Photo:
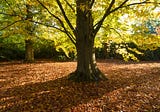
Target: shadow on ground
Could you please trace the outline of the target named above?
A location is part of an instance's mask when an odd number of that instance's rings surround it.
[[[65,111],[64,109],[67,109],[77,105],[81,103],[85,103],[92,99],[94,99],[100,97],[105,93],[107,92],[107,89],[103,88],[104,90],[99,93],[98,92],[98,85],[95,83],[76,83],[67,80],[67,77],[64,77],[59,79],[51,81],[39,83],[32,84],[21,86],[16,87],[5,90],[7,91],[0,92],[2,93],[0,96],[1,102],[1,111],[7,112],[11,111],[12,112],[33,111],[40,111],[45,110],[58,112]]]
[[[72,108],[78,106],[76,105],[84,104],[92,100],[100,98],[104,96],[105,95],[107,96],[110,93],[115,90],[122,88],[130,87],[131,85],[135,85],[133,89],[131,90],[136,91],[136,86],[146,83],[150,80],[155,80],[158,76],[159,78],[159,74],[156,73],[152,74],[148,73],[143,75],[143,72],[142,75],[133,75],[130,77],[123,77],[125,78],[120,77],[112,78],[107,81],[102,81],[98,83],[77,83],[70,81],[67,80],[67,77],[60,78],[58,79],[45,82],[33,83],[27,85],[23,85],[11,88],[5,90],[0,92],[0,111],[3,112],[22,112],[27,111],[32,112],[30,111],[38,112],[42,111],[53,112],[70,112]],[[109,105],[109,101],[106,96],[106,105],[106,106]],[[106,111],[111,111],[112,108],[110,108],[106,107],[105,112]],[[103,108],[102,105],[98,105],[101,106],[96,108]],[[156,69],[160,69],[158,68],[153,68]]]

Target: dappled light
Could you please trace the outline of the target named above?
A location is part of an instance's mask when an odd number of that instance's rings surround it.
[[[87,83],[85,82],[78,83],[68,80],[67,79],[68,74],[76,69],[76,62],[55,62],[47,61],[32,63],[28,64],[19,62],[4,62],[0,64],[0,81],[1,85],[0,92],[0,110],[3,112],[10,111],[14,112],[29,111],[48,111],[81,112],[90,112],[94,111],[97,112],[120,111],[159,111],[160,109],[160,74],[160,62],[125,62],[118,60],[99,60],[98,65],[107,77],[110,80],[104,81]]]
[[[2,66],[4,67],[0,69],[1,75],[1,80],[2,84],[6,82],[9,82],[5,88],[10,88],[27,84],[32,84],[40,82],[44,82],[49,80],[53,80],[59,78],[60,78],[68,74],[73,71],[69,68],[71,67],[75,67],[75,63],[71,62],[68,62],[69,66],[68,67],[63,63],[44,63],[42,62],[44,61],[40,62],[39,62],[31,64],[25,64],[18,62],[20,63],[7,64],[7,67],[3,62],[0,66]],[[65,70],[62,69],[66,68],[65,69]],[[0,87],[3,88],[3,87],[4,86]]]
[[[160,0],[0,0],[0,112],[160,112],[160,12]]]

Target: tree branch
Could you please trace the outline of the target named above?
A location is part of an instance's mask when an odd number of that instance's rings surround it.
[[[49,10],[45,5],[38,0],[36,0],[43,8],[47,10],[48,13],[59,21],[62,26],[63,24],[63,23],[61,19],[55,15],[50,11]]]
[[[75,30],[68,18],[64,10],[60,1],[58,0],[56,0],[57,3],[65,19],[65,20],[72,31],[73,31],[74,35],[76,35],[75,32]]]
[[[114,28],[109,28],[113,30],[121,37],[121,34]]]
[[[90,8],[90,10],[95,2],[95,0],[91,0]]]
[[[73,38],[72,37],[74,36],[70,36],[73,34],[68,34],[67,28],[65,26],[62,20],[51,12],[49,10],[45,5],[38,0],[35,0],[45,9],[46,9],[49,14],[53,17],[58,20],[64,30],[63,33],[64,31],[73,43],[74,45],[75,43],[75,42]]]
[[[145,4],[154,4],[154,2],[150,2],[144,1],[145,2],[132,3],[133,4],[123,5],[118,7],[110,11],[110,13],[112,13],[118,10],[118,9],[132,6],[136,5]],[[156,3],[159,4],[160,4],[160,3]]]
[[[120,8],[121,7],[129,1],[130,0],[126,0],[116,8]]]
[[[4,30],[9,27],[17,23],[17,22],[24,21],[22,20],[18,20],[16,21],[15,21],[12,23],[0,29],[0,31]]]
[[[43,23],[37,21],[29,20],[31,22],[41,25],[48,27],[55,28],[55,29],[60,31],[66,34],[67,34],[67,37],[68,35],[73,44],[75,44],[75,39],[74,38],[68,31],[64,30],[63,30],[59,28],[54,25],[51,25]]]
[[[115,2],[115,0],[112,0],[109,6],[105,12],[105,13],[100,21],[94,25],[95,29],[94,30],[94,34],[95,36],[97,32],[98,32],[104,21],[107,16],[121,8],[128,7],[136,5],[145,4],[154,4],[154,2],[147,2],[147,0],[143,2],[134,3],[126,5],[125,4],[130,0],[124,0],[124,2],[122,3],[117,7],[111,10],[111,9]],[[160,3],[158,3],[156,4],[160,4]]]
[[[54,29],[58,30],[62,32],[66,32],[65,31],[59,28],[54,25],[49,25],[49,24],[36,21],[32,20],[29,20],[29,21],[34,23],[37,24],[42,25],[47,27],[56,28]]]
[[[106,10],[103,16],[99,22],[94,25],[94,27],[96,27],[94,30],[94,35],[96,35],[103,23],[105,19],[110,13],[110,11],[115,2],[115,0],[112,0],[109,6]]]
[[[66,0],[64,0],[67,4],[72,10],[74,13],[75,11],[75,10],[70,3]]]
[[[143,2],[135,3],[129,4],[125,6],[122,7],[127,7],[140,4],[154,4],[154,2],[149,2],[145,1]],[[156,3],[156,4],[160,4],[160,3]]]

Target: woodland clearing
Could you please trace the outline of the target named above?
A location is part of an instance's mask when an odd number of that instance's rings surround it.
[[[160,110],[160,62],[155,61],[143,62],[126,62],[118,60],[99,60],[98,65],[99,67],[109,80],[92,83],[78,83],[67,80],[67,75],[72,72],[76,69],[76,62],[64,62],[42,61],[37,61],[34,63],[24,63],[19,61],[9,62],[1,62],[0,65],[0,112],[51,112],[159,112]]]

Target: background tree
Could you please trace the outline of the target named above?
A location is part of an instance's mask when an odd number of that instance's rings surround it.
[[[30,62],[34,61],[34,57],[33,42],[33,37],[35,37],[34,33],[35,27],[36,25],[32,22],[29,21],[33,20],[33,11],[32,6],[27,3],[28,2],[23,1],[15,0],[17,1],[7,0],[2,0],[1,3],[1,7],[0,13],[3,17],[1,28],[2,33],[2,37],[10,37],[14,35],[21,35],[19,37],[25,40],[25,52],[26,50],[25,56],[25,60]],[[24,36],[25,38],[25,39],[23,38]]]
[[[15,37],[19,35],[22,35],[18,38],[20,39],[21,38],[25,43],[25,60],[29,62],[35,61],[34,60],[34,47],[36,43],[37,40],[43,38],[52,41],[55,45],[53,46],[56,50],[61,52],[62,51],[63,51],[68,59],[70,52],[74,52],[73,55],[75,52],[74,47],[71,43],[69,39],[65,37],[62,30],[58,28],[58,24],[56,20],[49,14],[48,14],[46,10],[42,10],[45,8],[40,7],[40,3],[38,5],[36,1],[26,0],[2,0],[1,3],[1,7],[0,15],[2,16],[1,23],[2,23],[1,28],[1,38],[10,37],[10,38],[14,36]],[[52,3],[48,2],[43,2],[43,3],[48,6],[53,4]],[[53,7],[49,9],[54,9],[57,7]],[[59,15],[57,11],[55,15]]]
[[[25,55],[25,60],[29,62],[33,62],[34,60],[34,56],[33,41],[34,33],[33,33],[35,29],[34,30],[34,26],[35,28],[34,23],[29,22],[30,19],[32,21],[33,20],[32,5],[26,4],[26,18],[25,19],[27,20],[27,24],[25,28],[27,33],[28,33],[28,35],[26,39],[25,40],[25,52],[26,50]]]

